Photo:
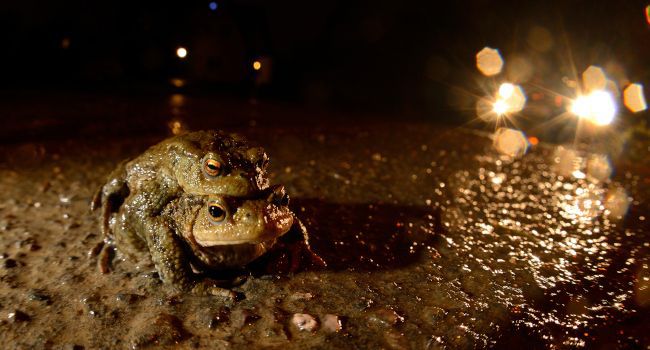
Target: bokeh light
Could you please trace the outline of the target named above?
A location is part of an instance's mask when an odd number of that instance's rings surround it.
[[[587,174],[590,178],[595,179],[599,181],[604,181],[609,179],[612,173],[612,167],[610,161],[606,155],[597,154],[593,154],[588,157],[587,162]]]
[[[554,41],[552,36],[550,32],[546,28],[538,26],[533,26],[529,32],[527,37],[527,41],[530,46],[537,51],[542,52],[546,52],[550,50],[554,45]]]
[[[645,9],[646,20],[649,25],[650,23],[650,5],[648,5]]]
[[[170,132],[174,135],[178,135],[187,131],[186,127],[183,124],[180,120],[170,120],[167,125],[169,129]]]
[[[635,300],[638,305],[645,307],[650,306],[650,268],[648,264],[644,264],[639,269],[637,273],[634,293],[635,295]]]
[[[498,99],[493,105],[493,112],[497,114],[498,115],[502,115],[506,114],[509,110],[509,107],[507,103],[504,99]]]
[[[211,11],[216,11],[218,7],[218,3],[214,1],[213,1],[209,3],[209,7]]]
[[[180,58],[183,59],[187,56],[188,52],[186,48],[182,47],[178,47],[176,51],[176,55]]]
[[[519,157],[524,155],[528,148],[528,140],[522,131],[508,128],[499,128],[494,135],[494,142],[493,144],[495,148],[499,153],[512,157]]]
[[[252,65],[252,66],[255,71],[259,71],[261,69],[262,65],[260,61],[259,60],[255,60]]]
[[[614,119],[617,110],[616,105],[610,93],[602,90],[598,90],[584,96],[580,96],[574,100],[570,107],[571,113],[596,125],[602,126],[610,124]]]
[[[514,91],[515,87],[513,84],[509,83],[504,83],[502,84],[501,84],[498,91],[499,95],[503,98],[507,98],[511,97]]]
[[[582,77],[585,91],[589,92],[597,90],[602,90],[606,88],[607,83],[607,79],[605,74],[601,67],[593,66],[590,66],[583,72]]]
[[[635,83],[630,85],[625,89],[623,93],[623,97],[624,105],[631,111],[635,113],[646,110],[647,106],[643,90],[643,85]]]
[[[526,101],[526,97],[521,87],[510,83],[502,83],[499,88],[496,99],[493,105],[493,111],[498,115],[520,112],[524,107]]]
[[[583,163],[584,159],[578,155],[576,151],[570,148],[560,146],[555,149],[553,156],[553,160],[554,164],[553,168],[556,173],[564,177],[575,177],[577,174],[579,178],[582,171]]]
[[[61,42],[61,48],[66,49],[68,49],[70,47],[71,41],[69,37],[64,37]]]
[[[601,191],[597,191],[592,185],[585,187],[577,187],[572,193],[560,197],[559,207],[562,209],[561,215],[566,218],[577,221],[579,223],[583,223],[591,221],[601,213],[602,203],[603,201]]]
[[[182,107],[185,105],[186,101],[185,95],[176,93],[171,95],[170,98],[169,102],[171,107]]]
[[[526,82],[530,80],[533,74],[534,70],[533,65],[527,57],[521,56],[516,55],[508,58],[508,64],[506,68],[506,72],[508,79],[519,82]]]
[[[628,196],[624,188],[620,187],[614,187],[609,190],[604,204],[605,209],[605,213],[608,217],[616,219],[620,219],[624,217],[628,210],[631,200]]]
[[[171,84],[172,85],[177,88],[181,88],[181,87],[185,86],[185,80],[180,78],[173,78],[169,80]]]
[[[486,47],[477,53],[476,58],[476,65],[480,72],[486,76],[493,76],[499,74],[502,70],[504,62],[498,50],[492,48]]]

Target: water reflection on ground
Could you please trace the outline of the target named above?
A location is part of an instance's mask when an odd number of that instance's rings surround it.
[[[187,346],[246,346],[401,348],[534,347],[642,347],[650,344],[647,332],[650,297],[650,264],[647,163],[633,164],[623,156],[614,162],[604,155],[541,143],[531,148],[524,136],[506,133],[516,143],[495,143],[487,134],[423,123],[335,123],[326,127],[273,125],[268,111],[253,117],[251,110],[239,112],[251,117],[232,128],[264,146],[271,157],[272,183],[283,183],[292,197],[294,210],[311,230],[313,247],[330,263],[328,269],[307,271],[293,275],[252,277],[238,288],[247,298],[236,303],[170,293],[146,272],[137,272],[129,262],[117,263],[115,273],[100,276],[87,253],[98,240],[96,219],[87,213],[88,198],[118,161],[138,153],[163,136],[161,132],[133,137],[105,137],[97,140],[75,139],[10,144],[0,152],[0,246],[2,257],[0,307],[5,315],[0,323],[2,340],[20,347],[42,347],[63,344],[116,348],[144,344],[150,335],[165,345],[166,338],[144,325],[150,320],[179,337],[169,340]],[[163,125],[168,135],[189,127],[219,126],[216,120],[186,112],[185,99],[171,97],[172,114],[166,114]],[[308,333],[292,326],[292,314],[310,314],[321,326]],[[332,331],[324,325],[334,317],[344,328]],[[16,322],[16,310],[28,317]]]

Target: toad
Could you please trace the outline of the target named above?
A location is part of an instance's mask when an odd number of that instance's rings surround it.
[[[200,274],[243,267],[275,246],[286,248],[290,271],[295,271],[301,259],[306,255],[313,264],[324,265],[323,261],[311,251],[305,229],[288,207],[289,198],[281,185],[269,187],[266,171],[268,158],[261,148],[250,147],[244,139],[218,132],[209,131],[192,133],[171,138],[152,147],[140,156],[117,167],[92,201],[91,209],[102,208],[101,228],[110,247],[114,245],[127,257],[138,262],[151,260],[162,281],[179,289],[210,294],[222,294],[223,290],[211,279],[199,279]],[[105,249],[100,260],[100,269],[107,272],[107,254]],[[293,227],[294,235],[285,235]]]
[[[107,181],[94,196],[91,205],[92,210],[102,207],[102,232],[108,236],[108,222],[112,213],[117,211],[123,204],[127,204],[132,216],[136,216],[141,220],[148,223],[147,229],[154,229],[157,214],[172,200],[184,193],[199,195],[217,194],[240,197],[248,196],[269,186],[266,171],[268,157],[260,147],[251,147],[241,136],[230,135],[217,131],[199,131],[170,138],[151,147],[138,157],[120,164],[109,176]]]

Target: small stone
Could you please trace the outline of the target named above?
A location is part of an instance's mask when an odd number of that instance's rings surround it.
[[[130,305],[135,303],[144,297],[142,296],[137,294],[129,293],[117,293],[116,298],[117,302],[122,302]]]
[[[236,328],[242,328],[247,325],[251,325],[261,318],[261,317],[252,311],[247,309],[245,309],[233,313],[232,318],[232,326]]]
[[[66,350],[84,350],[85,348],[84,346],[76,344],[68,344],[63,348]]]
[[[30,320],[30,316],[27,314],[19,310],[15,310],[13,311],[8,313],[7,318],[9,321],[14,323],[19,322],[26,322]]]
[[[200,324],[210,329],[216,328],[220,325],[228,322],[230,318],[230,309],[226,307],[223,307],[219,309],[210,309],[210,308],[200,311],[197,315],[197,319]]]
[[[17,261],[13,259],[6,259],[4,262],[4,267],[7,268],[13,268],[17,266]]]
[[[48,305],[51,305],[52,303],[51,297],[44,292],[44,291],[36,289],[33,289],[28,292],[28,296],[27,294],[29,300],[42,302]]]
[[[99,317],[106,314],[107,308],[101,301],[99,295],[94,294],[87,296],[81,296],[80,300],[83,306],[85,313],[93,317]]]
[[[35,239],[31,237],[28,238],[24,239],[17,242],[16,245],[19,249],[20,248],[26,247],[29,251],[36,251],[42,248],[39,246]]]
[[[336,315],[331,314],[327,314],[323,316],[322,323],[322,329],[329,332],[338,332],[342,330],[342,320]]]
[[[372,323],[383,325],[393,326],[404,321],[404,317],[400,316],[398,313],[393,310],[389,309],[380,309],[375,311],[372,315],[369,316],[369,321]]]
[[[301,331],[313,331],[317,329],[318,323],[316,319],[312,316],[308,314],[298,313],[293,315],[291,320],[294,325]]]
[[[173,315],[162,313],[153,316],[145,315],[141,315],[132,322],[132,327],[129,335],[130,343],[132,349],[138,349],[150,346],[161,346],[177,344],[189,335],[184,329],[180,319]]]
[[[313,294],[312,294],[308,292],[305,293],[301,292],[295,292],[297,293],[292,294],[290,298],[292,300],[310,300],[313,298]]]
[[[433,306],[429,307],[425,307],[421,309],[422,313],[422,316],[425,321],[434,325],[439,322],[443,321],[447,314],[447,311],[439,307]]]

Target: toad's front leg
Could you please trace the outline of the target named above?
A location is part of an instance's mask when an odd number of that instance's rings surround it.
[[[235,300],[237,296],[236,293],[226,288],[219,286],[219,282],[208,279],[197,280],[196,275],[192,272],[189,260],[185,252],[185,248],[180,240],[169,227],[164,220],[158,217],[147,220],[144,226],[147,239],[147,245],[153,262],[158,272],[163,283],[171,286],[176,289],[183,291],[201,295],[213,295]]]
[[[302,269],[318,269],[326,267],[327,263],[317,254],[312,249],[309,242],[309,235],[305,226],[298,218],[294,216],[294,223],[290,230],[279,239],[275,247],[264,256],[258,259],[248,266],[256,273],[269,274],[297,272]]]
[[[325,260],[312,250],[309,240],[309,234],[304,224],[294,215],[294,224],[286,239],[291,248],[291,271],[297,271],[302,266],[306,266],[318,268],[323,268],[328,266]]]

